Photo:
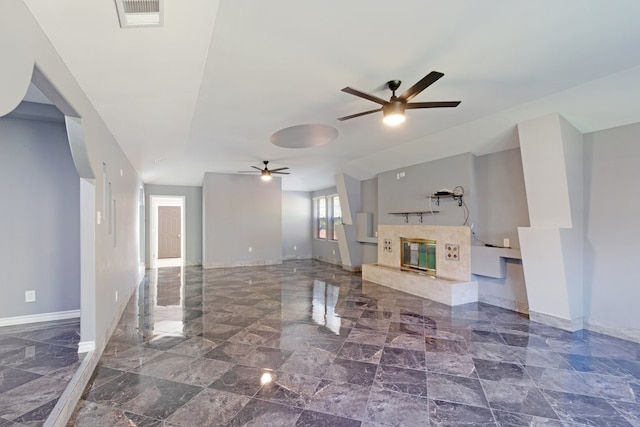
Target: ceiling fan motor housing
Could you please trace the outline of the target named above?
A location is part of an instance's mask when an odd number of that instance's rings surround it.
[[[399,100],[394,100],[383,106],[383,112],[384,116],[392,115],[397,114],[404,114],[405,110],[405,103]]]

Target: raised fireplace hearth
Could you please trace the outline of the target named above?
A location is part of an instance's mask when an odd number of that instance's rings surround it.
[[[453,306],[478,301],[477,281],[471,281],[471,263],[470,228],[463,226],[395,225],[378,225],[378,264],[363,264],[362,269],[362,279]],[[455,249],[453,257],[451,248]]]

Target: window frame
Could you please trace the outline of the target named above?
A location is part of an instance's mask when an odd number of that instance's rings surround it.
[[[315,197],[313,199],[313,234],[315,239],[319,240],[337,242],[338,238],[336,231],[336,226],[342,224],[342,215],[339,197],[337,194],[331,194]],[[339,215],[336,217],[336,205],[339,210]]]

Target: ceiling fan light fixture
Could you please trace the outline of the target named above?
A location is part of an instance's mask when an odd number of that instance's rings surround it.
[[[269,181],[272,179],[271,172],[267,170],[263,170],[261,173],[261,179],[264,181]]]
[[[383,122],[387,125],[392,126],[396,126],[404,122],[406,118],[404,112],[405,114],[405,106],[403,102],[397,101],[393,101],[383,106]]]

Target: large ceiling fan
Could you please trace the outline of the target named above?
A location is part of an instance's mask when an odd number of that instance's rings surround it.
[[[401,80],[392,80],[387,83],[388,88],[392,91],[392,95],[389,101],[385,100],[373,95],[358,90],[350,87],[343,88],[342,91],[371,101],[381,105],[383,107],[363,112],[338,118],[341,121],[347,120],[380,111],[383,111],[383,120],[385,124],[392,125],[396,125],[404,122],[405,118],[404,114],[406,109],[438,108],[455,107],[459,105],[461,101],[416,102],[408,102],[421,92],[439,79],[445,75],[436,71],[432,71],[398,97],[395,92],[401,84]]]
[[[271,180],[273,174],[283,174],[281,175],[291,174],[288,172],[283,172],[284,170],[288,170],[288,167],[282,167],[274,169],[269,169],[268,166],[269,161],[263,161],[264,165],[264,169],[257,166],[250,166],[256,170],[249,171],[239,171],[239,173],[255,173],[257,169],[260,173],[261,179],[265,181]]]

